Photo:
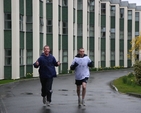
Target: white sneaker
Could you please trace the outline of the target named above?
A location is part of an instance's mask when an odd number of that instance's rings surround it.
[[[46,97],[43,97],[43,104],[46,104]]]
[[[50,106],[50,102],[48,100],[46,103],[46,106]]]
[[[78,99],[78,106],[81,106],[81,99]]]
[[[83,98],[82,101],[82,105],[85,106],[85,102]]]

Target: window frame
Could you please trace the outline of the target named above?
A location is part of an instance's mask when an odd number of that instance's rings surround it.
[[[11,30],[12,28],[12,17],[11,13],[5,13],[4,17],[4,21],[5,25],[4,26],[5,30]],[[10,15],[10,20],[9,18]],[[8,17],[8,15],[9,15],[9,16]]]
[[[10,49],[5,49],[5,66],[11,66],[12,64],[12,50]],[[9,56],[9,52],[10,50],[10,54]],[[7,54],[8,51],[8,56]],[[9,62],[11,63],[8,63]]]
[[[51,19],[47,19],[47,21],[46,25],[47,29],[46,30],[47,34],[52,34],[53,32],[53,21]],[[49,20],[51,23],[52,24],[49,24]],[[51,30],[51,31],[50,32],[50,30]]]
[[[29,49],[27,50],[26,51],[26,64],[29,65],[33,64],[33,50]],[[27,53],[30,52],[30,54]]]

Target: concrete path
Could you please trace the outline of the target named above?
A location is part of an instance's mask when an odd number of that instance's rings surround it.
[[[54,79],[53,88],[53,93],[51,106],[50,108],[46,108],[46,106],[42,103],[42,99],[40,89],[41,88],[39,79],[35,79],[23,81],[12,83],[5,85],[0,86],[0,113],[141,113],[141,99],[123,94],[121,94],[113,90],[109,85],[111,81],[130,72],[132,70],[118,70],[116,71],[94,72],[92,73],[87,85],[86,103],[86,107],[78,107],[77,102],[76,88],[74,79],[74,75],[60,76]]]

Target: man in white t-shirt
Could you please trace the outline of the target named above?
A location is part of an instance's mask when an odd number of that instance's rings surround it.
[[[91,61],[89,57],[85,54],[84,53],[84,49],[82,48],[81,47],[78,51],[78,53],[73,60],[71,65],[70,68],[71,70],[75,70],[75,83],[77,87],[76,86],[77,90],[78,100],[78,105],[81,106],[81,104],[85,106],[85,102],[84,100],[86,92],[86,84],[89,77],[90,76],[89,67],[94,67],[94,65],[93,61]],[[82,102],[80,97],[81,89],[81,85],[82,87]]]

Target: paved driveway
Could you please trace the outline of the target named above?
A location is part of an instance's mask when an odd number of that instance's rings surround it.
[[[113,80],[130,72],[132,70],[117,70],[117,71],[95,72],[91,73],[91,76],[88,82],[87,86],[86,103],[86,107],[78,107],[77,102],[76,87],[74,83],[74,75],[60,76],[54,79],[52,103],[50,108],[46,108],[44,104],[43,106],[42,99],[40,95],[40,88],[41,88],[40,84],[39,79],[35,79],[23,81],[12,83],[6,85],[0,86],[0,113],[141,113],[141,99],[123,94],[121,94],[115,91],[110,87],[109,83]]]

